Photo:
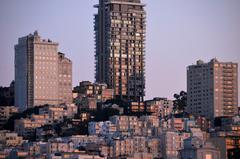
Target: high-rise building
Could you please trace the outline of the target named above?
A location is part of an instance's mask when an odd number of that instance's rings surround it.
[[[58,90],[59,95],[58,97],[60,101],[60,103],[72,103],[72,69],[72,64],[71,60],[66,57],[65,58],[65,54],[59,52],[58,55],[58,72],[59,88],[59,92]]]
[[[144,90],[145,88],[145,77],[144,73],[145,63],[145,49],[146,13],[144,9],[145,4],[142,4],[140,0],[100,0],[99,5],[95,5],[96,8],[98,8],[98,12],[95,16],[95,38],[96,50],[95,54],[96,64],[95,68],[96,74],[95,73],[96,82],[105,83],[109,86],[107,87],[114,89],[114,96],[119,99],[135,101],[142,101],[145,94]]]
[[[68,68],[65,69],[64,61],[62,61],[65,57],[58,53],[58,43],[53,42],[50,40],[44,40],[39,36],[36,30],[33,35],[29,33],[29,35],[18,39],[18,43],[15,47],[15,106],[17,106],[22,110],[31,107],[46,104],[51,104],[53,105],[68,101],[72,96],[71,92],[68,98],[62,98],[69,95],[63,93],[64,90],[72,89],[71,82],[72,75],[70,71],[65,72],[65,70],[71,70],[71,64],[68,65]],[[65,83],[61,82],[66,78],[67,82]],[[59,85],[62,83],[65,85],[63,86]]]
[[[205,63],[201,60],[197,61],[196,65],[192,65],[188,66],[187,71],[187,111],[192,114],[197,115],[204,116],[209,119],[213,119],[220,116],[232,116],[237,115],[238,111],[238,64],[230,62],[220,62],[216,59],[212,59],[209,63]]]

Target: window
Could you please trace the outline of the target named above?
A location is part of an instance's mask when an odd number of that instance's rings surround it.
[[[206,154],[206,157],[204,158],[208,159],[212,159],[212,154]]]

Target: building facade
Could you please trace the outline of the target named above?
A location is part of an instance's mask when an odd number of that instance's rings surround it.
[[[9,87],[4,87],[0,86],[0,106],[10,106],[14,105],[14,86],[15,82],[13,81],[11,82]]]
[[[113,93],[113,89],[109,89],[105,83],[93,83],[89,81],[83,81],[79,83],[79,86],[74,87],[74,92],[77,93],[76,98],[77,99],[78,97],[81,101],[85,99],[84,98],[90,101],[91,101],[95,100],[96,106],[97,102],[104,102],[108,100],[110,100],[114,98]]]
[[[212,143],[208,141],[204,143],[202,140],[196,137],[191,137],[189,138],[184,140],[184,147],[180,152],[181,159],[216,159],[221,159],[220,156],[220,150],[215,147]]]
[[[121,99],[125,100],[138,101],[143,101],[145,85],[145,78],[144,74],[145,62],[145,48],[146,14],[144,8],[145,4],[142,4],[140,0],[100,0],[99,5],[95,5],[96,8],[98,8],[98,12],[95,16],[95,39],[96,49],[95,56],[96,64],[95,68],[96,74],[95,73],[96,82],[106,83],[108,87],[114,89],[114,93],[115,97]]]
[[[189,138],[190,136],[190,134],[188,133],[180,133],[173,130],[169,130],[167,131],[163,131],[160,136],[160,138],[162,142],[161,146],[161,150],[165,159],[179,159],[180,154],[179,153],[180,150],[183,149],[183,140]]]
[[[17,133],[8,131],[9,130],[0,130],[0,145],[1,147],[6,146],[17,146],[21,145],[23,141],[23,137],[19,136],[18,135]]]
[[[18,108],[14,106],[0,106],[0,125],[1,129],[3,125],[4,127],[4,125],[8,120],[10,117],[17,113],[18,113]]]
[[[230,62],[220,62],[216,59],[212,59],[210,62],[206,63],[200,60],[198,61],[196,65],[192,65],[188,66],[187,71],[187,111],[192,114],[197,115],[203,116],[209,119],[212,119],[216,117],[223,116],[232,116],[237,115],[238,103],[238,64]]]
[[[58,102],[63,103],[72,103],[73,100],[72,95],[72,64],[71,60],[64,56],[66,55],[60,52],[58,54],[58,71],[59,89],[58,93],[59,93],[58,97],[60,101]]]
[[[18,43],[15,47],[15,106],[17,106],[22,110],[31,107],[39,105],[49,104],[53,105],[68,101],[72,97],[72,93],[65,96],[63,87],[59,87],[59,83],[63,79],[58,77],[63,74],[63,64],[62,59],[58,53],[58,43],[53,42],[50,40],[44,40],[39,36],[36,30],[33,35],[31,33],[27,36],[18,39]],[[71,72],[68,72],[67,74],[70,81],[67,86],[64,86],[64,88],[72,89],[71,83]],[[69,95],[71,97],[65,98]],[[62,94],[64,94],[64,99]]]
[[[171,114],[173,110],[173,101],[166,98],[159,98],[157,97],[150,100],[145,101],[146,109],[147,112],[151,113],[160,117],[161,118],[163,118]]]

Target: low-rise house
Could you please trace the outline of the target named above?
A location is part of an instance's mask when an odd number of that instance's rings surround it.
[[[23,137],[19,136],[18,135],[17,133],[8,131],[9,130],[1,130],[0,133],[0,144],[1,144],[6,147],[13,146],[13,147],[18,146],[22,144],[24,140],[23,141]]]
[[[39,140],[47,140],[49,138],[53,137],[57,137],[57,133],[54,128],[54,126],[50,125],[46,125],[38,128],[36,128],[36,138]]]
[[[86,152],[82,151],[80,152],[76,152],[70,153],[66,152],[62,153],[54,153],[52,154],[47,158],[52,159],[107,159],[107,158],[99,156],[100,155],[94,154],[89,154]]]
[[[134,153],[132,157],[128,157],[125,159],[153,159],[153,155],[150,153]]]
[[[8,158],[14,159],[19,158],[28,158],[28,152],[20,149],[13,149],[9,154]]]
[[[17,113],[18,113],[18,108],[14,106],[0,106],[0,127],[2,127],[7,121],[11,116]]]
[[[164,158],[167,159],[179,159],[179,150],[183,149],[183,140],[190,137],[191,134],[182,132],[184,133],[177,132],[173,130],[169,130],[167,131],[163,131],[160,136],[160,141],[162,142],[161,146],[161,150]]]
[[[107,88],[107,85],[103,83],[93,83],[89,81],[83,81],[78,84],[80,85],[74,88],[74,92],[78,94],[78,97],[76,97],[80,99],[80,102],[83,97],[92,97],[96,99],[98,103],[99,102],[105,102],[107,100],[113,99],[114,95],[113,89],[111,89]]]
[[[135,159],[139,158],[144,159],[144,157],[151,158],[153,158],[153,156],[160,156],[157,151],[159,150],[159,143],[156,139],[157,142],[150,142],[146,137],[140,136],[132,136],[134,137],[130,137],[116,138],[112,140],[111,141],[110,146],[111,144],[111,149],[110,156],[113,158],[122,158],[120,157]],[[149,146],[156,146],[156,150],[150,148]],[[150,140],[153,141],[155,140]],[[153,148],[155,147],[151,147]],[[155,153],[152,153],[153,152]]]
[[[67,140],[65,141],[64,139],[60,138],[57,138],[49,140],[47,146],[47,150],[48,154],[57,153],[70,152],[74,152],[74,146],[73,142]]]
[[[115,135],[140,136],[158,136],[159,128],[160,128],[159,119],[157,116],[143,116],[139,118],[135,116],[112,116],[109,121],[101,122],[89,122],[88,131],[89,129],[89,134],[94,135],[102,135],[108,137],[117,136]]]
[[[97,135],[102,134],[102,128],[103,122],[89,122],[88,125],[88,131],[90,135]]]
[[[77,115],[77,109],[78,109],[76,105],[74,104],[64,104],[60,105],[52,105],[44,107],[39,109],[39,114],[48,114],[50,121],[53,122],[58,123],[64,120],[64,118],[73,118],[76,113]]]
[[[205,131],[203,131],[199,128],[190,128],[190,131],[189,131],[191,134],[191,136],[197,137],[201,139],[201,140],[205,142],[206,141],[209,139],[210,135],[210,134]]]
[[[204,131],[208,131],[210,129],[211,123],[209,119],[208,121],[208,119],[204,117],[198,116],[198,118],[197,116],[195,120],[196,122],[196,126],[197,126],[202,130]]]
[[[47,144],[49,143],[45,142],[27,142],[23,144],[24,151],[28,151],[29,158],[30,157],[35,157],[39,158],[43,156],[45,156],[46,158],[47,154]]]
[[[96,110],[97,108],[97,99],[94,97],[83,97],[81,101],[80,108],[80,109],[89,110]]]
[[[147,150],[148,150],[147,152],[151,154],[152,154],[153,158],[158,158],[162,157],[161,149],[160,145],[161,143],[160,139],[155,137],[156,138],[147,138]]]
[[[166,99],[168,98],[159,98],[157,97],[150,100],[145,101],[146,109],[146,111],[161,118],[163,118],[170,115],[172,113],[173,109],[173,101],[171,100]]]
[[[49,118],[51,121],[52,122],[60,122],[64,120],[64,116],[65,110],[63,106],[46,106],[48,107],[40,108],[39,113],[42,114],[48,114]]]
[[[226,136],[218,136],[212,137],[208,140],[211,141],[218,149],[222,150],[220,151],[221,153],[221,159],[224,159],[228,157],[228,155],[232,155],[230,154],[235,152],[231,150],[237,149],[239,150],[240,148],[240,136],[234,136],[228,135]],[[239,151],[237,152],[239,153]]]
[[[117,126],[117,131],[122,132],[127,132],[131,133],[131,130],[135,130],[139,128],[140,126],[141,128],[141,122],[139,122],[138,117],[134,116],[112,116],[111,118],[110,116],[110,121]]]
[[[111,144],[111,150],[110,155],[112,156],[109,156],[115,158],[119,157],[128,156],[133,156],[134,152],[134,143],[133,139],[130,138],[120,139],[117,138],[112,140],[110,146]]]
[[[14,129],[19,135],[24,136],[28,136],[28,134],[30,134],[35,131],[35,129],[42,126],[47,125],[51,123],[49,119],[49,116],[47,114],[44,114],[40,115],[32,115],[30,118],[22,119],[15,120],[14,127]]]
[[[177,130],[180,131],[184,131],[184,130],[185,126],[184,128],[185,124],[184,126],[185,122],[184,124],[185,120],[184,118],[172,118],[171,122],[172,120],[172,128]]]
[[[18,113],[18,108],[14,106],[0,106],[0,120],[7,120],[13,115],[17,113]]]
[[[184,140],[184,147],[180,152],[181,159],[190,159],[188,158],[195,159],[220,159],[220,150],[215,147],[212,143],[208,141],[209,142],[204,142],[204,141],[197,137],[191,137],[189,138]]]
[[[106,138],[95,135],[88,135],[90,136],[82,135],[73,135],[75,136],[68,137],[67,140],[73,142],[75,148],[78,147],[86,147],[87,144],[92,143],[98,144],[105,145],[106,141],[105,143],[105,139]]]
[[[142,113],[146,112],[145,103],[143,102],[129,102],[128,107],[130,108],[130,112],[135,113]]]
[[[78,108],[75,104],[71,103],[72,104],[66,104],[65,107],[65,111],[66,109],[64,116],[66,116],[68,118],[73,118],[76,113],[77,115],[78,109]]]

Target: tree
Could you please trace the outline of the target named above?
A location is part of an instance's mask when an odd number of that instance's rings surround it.
[[[184,91],[182,91],[178,94],[174,94],[175,101],[174,99],[173,104],[173,108],[174,112],[184,112],[187,105],[187,93]]]
[[[93,112],[90,114],[92,115],[96,118],[93,119],[96,121],[105,121],[109,120],[110,117],[115,115],[119,115],[119,110],[112,108],[103,108],[105,109],[101,109]]]
[[[0,86],[0,106],[13,106],[14,104],[14,81],[12,81],[9,87],[4,87]]]

